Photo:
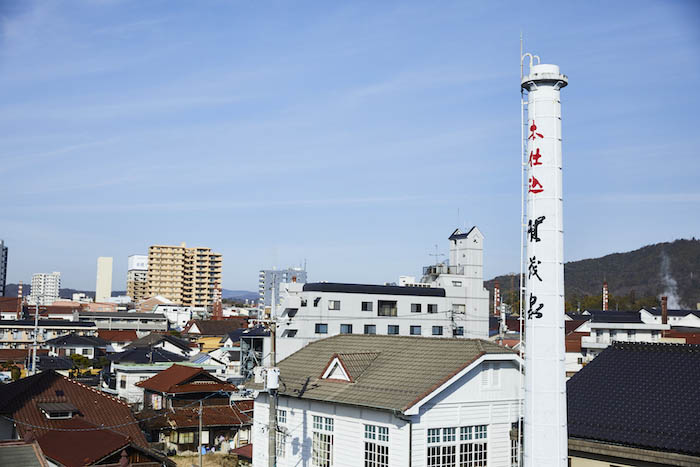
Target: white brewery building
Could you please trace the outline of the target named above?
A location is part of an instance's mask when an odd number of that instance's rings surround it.
[[[323,282],[302,284],[298,282],[282,284],[281,304],[272,310],[278,320],[277,335],[278,358],[284,358],[315,340],[339,334],[364,334],[443,337],[488,338],[488,306],[489,294],[483,285],[483,235],[476,226],[465,233],[458,229],[449,236],[450,247],[449,264],[441,263],[423,268],[423,275],[419,281],[409,276],[402,276],[398,285],[371,285]]]

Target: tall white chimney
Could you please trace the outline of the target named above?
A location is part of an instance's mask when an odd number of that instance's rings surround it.
[[[607,281],[603,281],[602,298],[602,310],[604,311],[608,311],[609,301],[608,285]]]
[[[564,331],[564,294],[562,188],[562,147],[560,89],[568,84],[567,76],[561,74],[558,65],[544,64],[533,65],[531,61],[529,75],[524,76],[521,85],[528,94],[527,106],[528,116],[526,127],[527,147],[527,188],[526,207],[527,221],[526,244],[526,294],[524,298],[524,315],[526,319],[525,366],[524,444],[524,467],[563,467],[567,465],[567,428]]]

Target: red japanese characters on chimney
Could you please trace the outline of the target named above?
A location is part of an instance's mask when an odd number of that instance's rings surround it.
[[[662,324],[667,324],[668,322],[668,300],[667,296],[662,296],[661,298],[662,320]]]
[[[494,315],[496,316],[500,316],[501,308],[501,304],[500,285],[498,281],[495,281],[494,288]]]
[[[602,310],[604,311],[608,311],[609,300],[608,289],[608,285],[607,281],[603,281],[602,298]]]

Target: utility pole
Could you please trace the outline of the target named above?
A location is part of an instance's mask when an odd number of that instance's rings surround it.
[[[38,333],[38,327],[39,305],[39,297],[37,294],[37,301],[35,311],[35,315],[34,334],[33,339],[32,360],[31,364],[32,370],[32,375],[36,374],[36,353]]]
[[[198,449],[199,455],[199,467],[202,467],[202,400],[200,400],[199,403],[199,428],[198,437],[199,445]]]
[[[276,363],[276,320],[272,317],[269,327],[271,340],[270,365],[267,376],[267,384],[269,392],[269,436],[268,447],[269,467],[276,467],[277,419],[277,390],[279,386],[278,380],[279,376],[275,367]]]

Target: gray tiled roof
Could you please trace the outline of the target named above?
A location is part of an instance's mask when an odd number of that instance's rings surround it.
[[[332,402],[391,410],[405,411],[483,354],[513,354],[513,352],[491,342],[477,339],[366,335],[339,335],[313,342],[280,362],[280,395],[321,401]],[[330,361],[337,353],[351,374],[354,382],[327,381],[320,378]],[[257,389],[261,386],[248,382],[246,386]]]

